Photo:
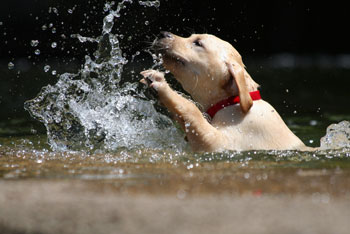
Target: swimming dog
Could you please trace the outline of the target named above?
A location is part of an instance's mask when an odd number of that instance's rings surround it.
[[[178,36],[169,32],[162,32],[161,37],[154,42],[153,47],[163,58],[163,66],[172,73],[182,86],[202,108],[201,111],[192,101],[185,98],[172,89],[165,80],[164,73],[154,70],[147,70],[140,72],[144,78],[140,81],[157,91],[160,100],[173,115],[185,132],[190,145],[194,151],[201,151],[208,152],[228,150],[244,151],[249,150],[313,150],[303,143],[286,125],[276,110],[268,103],[262,99],[258,89],[259,85],[253,80],[246,70],[240,54],[231,44],[212,35],[206,34],[194,34],[186,38]],[[210,116],[209,122],[202,112]]]

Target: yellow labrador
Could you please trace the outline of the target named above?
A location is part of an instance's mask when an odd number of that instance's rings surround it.
[[[163,55],[164,67],[170,71],[197,103],[213,118],[209,122],[203,115],[202,111],[191,101],[183,97],[170,88],[164,77],[163,73],[153,70],[147,70],[140,73],[145,77],[140,81],[147,84],[158,92],[160,101],[165,105],[182,127],[193,150],[210,152],[214,151],[231,150],[243,151],[248,150],[313,150],[305,145],[301,140],[291,132],[275,109],[268,103],[261,99],[258,89],[258,84],[254,82],[246,70],[240,55],[232,45],[212,35],[204,34],[194,34],[187,38],[184,38],[168,32],[162,32],[162,38],[155,41],[154,48]]]

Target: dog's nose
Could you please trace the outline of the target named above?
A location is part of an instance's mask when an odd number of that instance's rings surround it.
[[[173,38],[173,34],[169,32],[165,31],[161,31],[160,34],[161,38]]]

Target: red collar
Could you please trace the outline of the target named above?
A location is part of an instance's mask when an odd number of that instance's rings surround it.
[[[215,104],[206,111],[207,114],[212,118],[214,117],[217,112],[226,107],[229,106],[237,104],[241,101],[240,100],[239,96],[232,96],[219,102]],[[253,101],[256,100],[260,100],[261,98],[261,96],[259,90],[257,90],[249,93]]]

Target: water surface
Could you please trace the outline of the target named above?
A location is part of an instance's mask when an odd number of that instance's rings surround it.
[[[350,149],[344,149],[310,152],[286,151],[259,151],[239,152],[207,153],[197,154],[189,150],[171,149],[154,149],[141,146],[133,149],[120,149],[113,152],[91,152],[85,148],[77,151],[64,151],[60,152],[50,149],[46,135],[30,134],[0,138],[0,178],[11,181],[22,180],[43,180],[47,181],[72,180],[84,181],[98,188],[106,188],[123,193],[148,194],[173,194],[180,197],[203,194],[252,194],[258,196],[270,194],[307,194],[315,196],[319,199],[328,199],[332,196],[342,196],[349,197],[350,191]],[[318,140],[324,132],[322,122],[317,122],[318,126],[310,126],[309,117],[299,118],[296,124],[292,117],[286,121],[294,124],[290,126],[307,144],[318,144]]]
[[[349,196],[350,153],[349,148],[330,147],[326,150],[311,152],[285,151],[263,151],[206,153],[198,154],[191,152],[184,139],[184,135],[157,102],[155,97],[139,84],[137,75],[141,70],[152,68],[162,70],[160,56],[147,49],[129,55],[122,51],[122,41],[133,36],[133,31],[123,32],[114,27],[124,15],[123,11],[132,5],[142,6],[142,12],[159,7],[159,1],[133,1],[126,0],[119,2],[106,2],[99,35],[71,34],[68,42],[83,48],[95,48],[94,52],[86,52],[84,62],[78,65],[76,70],[67,72],[68,68],[59,74],[47,63],[36,67],[27,68],[36,72],[28,74],[43,77],[48,72],[55,76],[55,80],[47,83],[36,96],[24,103],[25,110],[33,117],[31,121],[26,118],[10,118],[0,123],[0,179],[11,181],[31,180],[40,181],[82,181],[93,184],[98,189],[105,187],[124,193],[174,194],[179,197],[197,194],[252,194],[258,196],[265,194],[311,194],[326,201],[331,196]],[[304,80],[303,76],[321,76],[332,75],[339,71],[337,80],[348,76],[348,69],[320,69],[313,67],[308,69],[276,68],[267,63],[249,67],[249,71],[257,81],[263,85],[263,98],[270,102],[279,110],[289,127],[309,146],[319,146],[321,137],[325,135],[327,126],[332,123],[350,119],[347,110],[341,109],[340,114],[325,114],[319,107],[320,98],[311,96],[308,85],[318,87],[305,82],[295,82],[296,78]],[[33,38],[30,44],[36,56],[40,56],[40,41]],[[54,40],[50,45],[54,51],[61,45]],[[43,31],[52,30],[49,24],[43,24]],[[177,86],[169,73],[167,78],[172,85]],[[339,106],[344,107],[344,99],[339,99]],[[327,82],[323,89],[335,86]],[[149,22],[146,18],[142,25],[146,28]],[[13,64],[9,63],[9,69],[14,69]],[[306,112],[302,106],[309,107]],[[287,57],[283,55],[278,61]]]

